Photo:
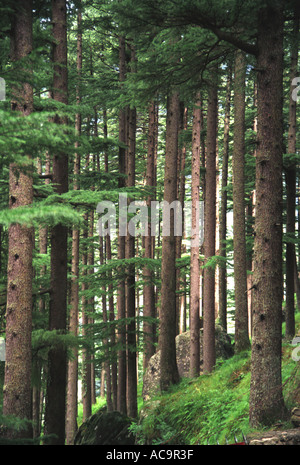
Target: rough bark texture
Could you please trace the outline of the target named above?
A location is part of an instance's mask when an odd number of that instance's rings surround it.
[[[207,115],[207,142],[205,188],[205,211],[204,234],[204,243],[205,265],[210,258],[215,255],[216,214],[216,147],[217,125],[217,105],[218,95],[217,82],[209,87]],[[214,340],[215,334],[215,270],[211,267],[205,267],[204,272],[204,287],[203,298],[204,302],[203,317],[204,343],[204,372],[208,373],[211,372],[215,364],[215,344]]]
[[[233,233],[234,255],[234,275],[235,297],[235,349],[237,353],[249,348],[248,325],[247,288],[247,271],[246,248],[245,221],[245,79],[246,65],[244,53],[237,50],[235,60],[234,93],[234,135],[233,158]]]
[[[127,267],[127,277],[126,282],[127,286],[126,299],[126,315],[129,320],[127,327],[127,410],[128,417],[137,418],[137,370],[136,347],[136,319],[135,296],[135,267],[133,263]],[[133,187],[135,184],[135,157],[136,135],[136,109],[130,109],[129,120],[128,156],[127,171],[127,183],[128,187]],[[126,243],[126,258],[133,258],[135,255],[135,237],[127,232]]]
[[[298,74],[297,68],[298,60],[299,22],[300,8],[298,4],[295,14],[294,27],[292,40],[290,78],[291,86],[290,90],[289,113],[288,148],[288,154],[296,154],[296,142],[297,120],[296,102],[292,97],[292,93],[294,86],[292,86],[292,81]],[[286,307],[285,311],[286,327],[286,333],[285,335],[287,339],[292,339],[295,334],[295,300],[294,296],[295,290],[295,283],[297,287],[297,273],[295,273],[295,245],[291,242],[287,242],[286,249]],[[286,232],[291,240],[294,236],[295,232],[295,214],[296,204],[295,200],[296,194],[296,163],[288,161],[286,168],[286,184],[287,206],[287,217]]]
[[[33,233],[32,229],[16,224],[12,224],[9,229],[8,240],[7,296],[6,325],[6,352],[5,375],[3,394],[3,414],[16,416],[25,419],[31,419],[31,338],[32,316],[32,284],[33,272],[32,267]],[[12,58],[14,62],[28,56],[32,50],[32,0],[16,1],[13,6],[15,10],[12,22]],[[29,172],[25,172],[24,167],[14,165],[10,165],[9,183],[9,208],[15,208],[32,204],[33,199],[32,177]],[[33,96],[32,87],[25,81],[21,88],[13,90],[12,108],[19,112],[25,117],[31,113],[33,108]],[[21,432],[22,438],[31,434],[30,430]],[[7,436],[15,435],[11,430]]]
[[[266,424],[282,418],[284,413],[284,403],[282,393],[281,364],[282,291],[282,207],[281,203],[282,195],[282,136],[283,132],[282,119],[283,19],[282,11],[278,6],[265,8],[260,10],[258,16],[258,55],[257,59],[258,77],[258,142],[256,164],[256,211],[254,256],[253,297],[253,326],[252,351],[250,401],[250,419],[251,425]]]
[[[169,235],[164,235],[162,239],[161,301],[159,344],[161,352],[161,373],[160,386],[162,391],[167,390],[171,385],[176,383],[179,379],[176,357],[175,339],[176,335],[176,271],[175,267],[176,243],[174,233],[174,212],[171,208],[170,221],[170,231]],[[174,91],[168,99],[167,110],[166,139],[165,173],[164,184],[164,200],[170,205],[176,198],[178,135],[180,103],[178,93]]]
[[[77,430],[77,399],[78,391],[77,387],[78,381],[78,350],[73,348],[74,359],[68,362],[67,400],[66,421],[66,443],[69,445],[73,444],[74,436]],[[80,232],[78,229],[73,229],[72,234],[72,275],[70,295],[70,302],[69,331],[75,335],[78,335],[79,301],[79,254]],[[77,59],[77,66],[78,82],[76,90],[76,95],[77,105],[81,104],[80,81],[82,65],[82,30],[81,32],[82,16],[80,8],[78,14]],[[79,190],[79,183],[77,178],[80,173],[80,155],[77,151],[75,155],[74,166],[74,190]],[[78,136],[81,134],[81,114],[77,112],[75,124],[75,129]]]
[[[200,121],[201,103],[199,97],[195,104],[193,115],[192,153],[192,191],[191,195],[192,199],[192,225],[190,275],[190,332],[191,336],[190,351],[190,368],[192,377],[200,375],[200,350],[199,341],[200,319],[199,309],[200,291],[200,259],[199,255],[200,251],[199,224],[199,199],[200,177],[200,134],[201,130]]]
[[[118,385],[117,408],[119,412],[126,414],[127,411],[126,406],[126,334],[124,322],[124,319],[126,315],[125,290],[125,280],[121,280],[118,285],[117,304],[117,317],[120,322],[118,326],[117,339],[120,346],[118,353]],[[126,71],[125,41],[124,37],[119,37],[119,53],[120,73],[119,78],[121,85],[125,78]],[[121,147],[119,149],[119,172],[121,176],[119,178],[119,187],[121,188],[125,186],[125,166],[126,168],[125,148]],[[119,139],[124,145],[126,141],[126,111],[122,108],[119,113]],[[118,259],[125,259],[125,237],[119,234],[118,243]]]
[[[228,171],[229,147],[229,139],[231,95],[232,67],[230,63],[228,70],[226,93],[225,110],[224,133],[223,158],[222,159],[221,194],[221,201],[219,231],[219,245],[220,249],[219,253],[220,257],[226,259],[226,249],[227,219],[226,215],[227,213],[227,193]],[[220,323],[226,331],[227,329],[227,270],[226,263],[222,263],[219,269],[219,315]]]
[[[156,121],[156,107],[155,102],[152,102],[149,108],[148,148],[147,157],[146,184],[152,190],[154,186],[154,177],[155,147]],[[144,275],[145,285],[143,289],[144,297],[144,317],[149,318],[155,318],[155,295],[153,281],[153,273],[150,267],[145,266],[143,271]],[[155,340],[155,325],[149,321],[144,320],[143,331],[144,329],[144,356],[143,365],[145,370],[151,357],[155,353],[155,348],[154,344]],[[148,219],[148,229],[147,234],[145,237],[145,258],[153,259],[153,238],[151,235],[151,223]],[[154,200],[154,196],[152,192],[147,199],[147,205],[149,209],[151,205],[151,200]]]
[[[45,416],[45,433],[56,435],[49,441],[53,445],[65,444],[65,428],[67,356],[63,344],[50,351],[49,356],[47,396]],[[57,330],[64,334],[66,330],[67,304],[67,249],[68,229],[60,223],[51,230],[51,291],[49,326],[49,330]],[[67,46],[66,0],[52,0],[52,9],[53,37],[55,41],[53,45],[53,61],[54,65],[53,82],[53,99],[65,104],[68,104]],[[58,194],[68,192],[68,156],[61,153],[53,155],[53,180]],[[58,116],[53,119],[58,124],[64,123]]]

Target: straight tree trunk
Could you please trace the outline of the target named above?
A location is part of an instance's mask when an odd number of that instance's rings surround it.
[[[192,154],[192,183],[191,187],[192,209],[192,224],[191,247],[190,278],[190,367],[190,373],[191,377],[199,376],[200,372],[200,308],[199,304],[200,300],[200,249],[199,222],[200,178],[200,135],[201,131],[200,120],[201,104],[200,97],[198,94],[193,112]]]
[[[256,195],[253,294],[253,321],[251,367],[250,406],[250,424],[255,427],[262,424],[266,425],[283,418],[285,414],[284,402],[282,392],[281,361],[282,301],[282,173],[283,134],[282,111],[283,92],[282,88],[283,66],[283,14],[281,6],[275,5],[259,9],[258,16],[258,53],[257,58],[258,78],[258,113],[257,132],[258,142],[256,161]]]
[[[285,338],[292,339],[295,334],[295,273],[294,269],[295,263],[295,245],[289,239],[293,239],[295,234],[295,214],[296,204],[295,200],[296,194],[296,162],[289,162],[285,169],[286,175],[287,205],[287,217],[286,232],[289,237],[286,245],[286,307],[285,311],[286,327]],[[294,87],[292,84],[293,79],[297,77],[298,54],[299,40],[299,16],[300,8],[298,4],[295,14],[292,49],[291,51],[290,86],[289,117],[288,144],[288,154],[296,154],[296,141],[297,119],[296,102],[292,97],[292,92]]]
[[[151,357],[155,352],[155,339],[154,332],[155,326],[153,322],[147,321],[147,318],[155,319],[155,295],[153,282],[153,274],[151,267],[145,266],[144,269],[144,277],[145,283],[143,291],[144,295],[144,316],[145,318],[143,326],[144,336],[144,353],[143,366],[145,371]],[[146,186],[153,190],[154,184],[154,173],[155,151],[156,114],[156,106],[154,101],[150,103],[149,112],[148,144],[146,176]],[[151,235],[151,222],[148,220],[148,229],[147,234],[145,237],[145,258],[149,259],[153,258],[153,239]],[[152,191],[147,200],[148,209],[150,209],[151,201],[154,200]]]
[[[181,154],[180,173],[178,174],[179,180],[179,201],[182,208],[182,230],[184,235],[185,218],[184,215],[185,183],[185,175],[186,153],[187,151],[186,144],[184,144],[181,150]],[[182,280],[181,286],[182,290],[178,297],[179,304],[179,334],[186,332],[187,325],[187,321],[186,288],[186,274],[184,273]],[[187,129],[188,110],[186,106],[183,106],[181,113],[181,118],[180,127],[182,131],[186,131]],[[178,258],[181,257],[181,249],[184,254],[186,251],[186,247],[183,243],[183,235],[177,237],[178,241]]]
[[[159,336],[159,347],[161,351],[161,370],[160,387],[162,391],[167,390],[172,384],[179,382],[179,376],[176,358],[176,349],[175,345],[176,329],[176,265],[175,261],[176,255],[176,244],[174,232],[175,221],[173,208],[171,209],[170,216],[170,230],[169,235],[163,235],[162,242],[161,295],[160,327]],[[165,169],[164,188],[164,200],[169,205],[176,200],[178,135],[180,104],[178,91],[174,91],[168,98],[167,108],[166,143]]]
[[[88,324],[89,326],[89,315],[88,300],[85,294],[88,289],[88,285],[86,281],[88,273],[87,269],[88,261],[88,250],[87,242],[89,234],[88,232],[89,228],[89,214],[87,213],[83,216],[85,216],[85,229],[83,234],[83,238],[85,243],[85,248],[83,253],[82,260],[83,271],[82,273],[84,280],[82,284],[82,336],[88,339],[89,335]],[[82,351],[82,393],[83,415],[83,421],[87,420],[91,415],[92,411],[91,390],[91,356],[89,348],[85,347]]]
[[[118,389],[117,408],[119,412],[126,414],[127,409],[126,408],[126,331],[124,321],[126,314],[125,289],[125,279],[118,283],[117,305],[118,331],[117,337],[120,348],[118,352]],[[119,41],[119,51],[120,73],[119,77],[121,85],[125,79],[126,71],[125,38],[120,36]],[[125,187],[125,177],[124,179],[126,165],[125,152],[125,148],[121,147],[119,149],[119,188]],[[126,111],[122,108],[119,113],[119,139],[124,145],[126,141]],[[125,237],[119,234],[118,241],[118,259],[123,260],[125,257]]]
[[[6,323],[6,349],[5,376],[3,394],[3,414],[16,416],[23,419],[31,419],[31,340],[32,318],[32,285],[33,273],[32,264],[33,240],[33,229],[17,224],[12,224],[9,229],[8,238],[7,298]],[[32,52],[32,0],[15,1],[11,30],[12,34],[11,50],[13,63],[25,58]],[[33,199],[33,182],[30,173],[24,171],[24,167],[11,163],[9,177],[9,205],[11,209],[32,204]],[[33,111],[33,95],[32,86],[25,81],[19,89],[13,89],[12,108],[26,117]],[[19,433],[23,438],[32,436],[31,427]],[[7,431],[8,438],[14,436],[14,431]]]
[[[234,89],[234,136],[233,159],[233,232],[234,254],[234,275],[235,297],[235,349],[236,353],[246,350],[249,346],[248,327],[247,283],[246,235],[245,232],[245,133],[245,81],[246,65],[244,52],[237,50],[235,58]]]
[[[127,328],[127,413],[130,418],[137,418],[137,367],[136,328],[135,288],[135,268],[134,264],[130,264],[127,268],[127,277],[126,282],[127,286],[126,301],[126,315],[129,320]],[[135,183],[135,163],[136,131],[136,109],[129,109],[128,151],[127,174],[127,187],[134,187]],[[127,231],[126,244],[126,258],[134,258],[135,254],[135,237],[128,232]]]
[[[67,445],[72,445],[77,428],[78,391],[77,387],[78,381],[78,351],[76,347],[73,351],[74,359],[68,362],[67,401],[66,426],[66,441]],[[79,255],[80,233],[79,229],[73,229],[72,234],[72,274],[70,296],[70,304],[69,331],[76,336],[78,335],[79,301]],[[78,82],[76,90],[76,95],[77,105],[79,106],[81,102],[80,81],[82,65],[82,33],[81,29],[82,19],[81,6],[80,4],[77,21],[78,26],[77,47],[77,68]],[[80,173],[80,154],[75,152],[74,169],[74,190],[78,190],[79,186],[78,177]],[[81,136],[81,114],[78,112],[76,116],[75,125],[75,129],[77,136]],[[80,144],[76,142],[76,148]]]
[[[105,337],[103,340],[104,347],[106,348],[105,352],[106,358],[103,364],[103,371],[105,372],[106,386],[106,402],[108,411],[113,411],[112,395],[112,391],[111,374],[109,356],[110,356],[109,349],[109,338]],[[107,325],[109,320],[107,310],[106,287],[105,283],[102,287],[102,305],[103,319],[103,323]],[[104,254],[104,243],[102,235],[100,238],[100,246],[99,250],[100,260],[100,265],[104,265],[105,261]],[[101,381],[101,391],[103,386]],[[108,328],[106,330],[108,333]],[[104,398],[105,393],[103,393]]]
[[[114,300],[112,278],[112,273],[113,272],[109,271],[108,298],[108,319],[111,324],[110,327],[110,344],[113,349],[116,344],[116,336],[114,327],[113,323],[115,319],[114,304]],[[115,358],[110,350],[111,374],[111,390],[112,402],[113,410],[117,410],[117,369],[116,356]],[[105,239],[106,249],[106,257],[109,262],[112,259],[111,244],[111,239],[108,233]],[[107,138],[108,137],[107,116],[107,112],[105,108],[103,112],[104,130],[104,137]],[[109,170],[108,159],[108,155],[105,151],[104,156],[105,171],[107,174]],[[98,166],[98,171],[100,171],[100,166]]]
[[[230,111],[231,105],[232,69],[231,62],[228,67],[227,83],[226,88],[225,114],[224,129],[224,134],[223,157],[222,161],[221,194],[220,222],[219,227],[219,243],[220,249],[219,253],[220,257],[224,258],[224,263],[222,263],[219,269],[219,317],[221,326],[227,331],[227,268],[225,260],[227,256],[226,249],[227,221],[227,194],[228,172],[229,150]]]
[[[208,88],[207,126],[207,139],[206,143],[207,147],[206,162],[205,191],[204,246],[205,266],[209,259],[215,255],[216,214],[216,148],[217,126],[217,110],[218,94],[217,81]],[[203,367],[204,373],[208,373],[212,372],[215,362],[215,271],[213,267],[204,266],[204,285],[203,298],[204,302],[203,315]]]
[[[67,354],[62,344],[49,351],[47,394],[45,417],[45,435],[52,434],[56,436],[48,440],[53,445],[63,445],[65,441],[66,388],[67,376]],[[66,226],[59,224],[52,229],[51,236],[51,288],[49,330],[57,330],[63,335],[66,331],[67,305],[67,267],[68,231]],[[62,103],[68,104],[67,46],[66,0],[52,0],[53,46],[53,61],[54,65],[53,84],[53,99]],[[57,194],[68,192],[68,156],[61,153],[53,155],[53,180]],[[53,120],[58,124],[64,123],[57,115]]]

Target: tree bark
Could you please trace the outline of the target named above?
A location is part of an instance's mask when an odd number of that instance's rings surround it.
[[[52,349],[49,353],[47,396],[45,416],[45,435],[52,434],[56,436],[48,440],[53,445],[62,445],[65,441],[66,386],[67,358],[66,351],[62,344]],[[63,335],[66,331],[67,303],[67,266],[68,230],[66,226],[59,224],[52,229],[51,236],[51,290],[49,324],[49,330],[57,330]],[[54,65],[53,84],[53,99],[64,104],[68,103],[67,45],[66,0],[52,0],[52,17],[54,42],[53,47],[53,61]],[[53,155],[53,180],[57,194],[68,192],[68,156],[63,153]],[[58,124],[64,123],[58,115],[53,120]]]
[[[166,390],[173,384],[179,382],[179,376],[176,358],[176,349],[175,345],[176,329],[176,269],[175,265],[176,249],[176,244],[174,232],[174,211],[171,209],[170,220],[170,231],[169,235],[163,235],[162,242],[161,295],[160,329],[159,334],[159,347],[161,351],[161,370],[160,387],[162,391]],[[164,188],[164,199],[169,205],[176,199],[177,177],[177,162],[178,140],[179,115],[180,107],[178,91],[175,91],[168,97],[167,108],[166,143],[165,169]]]
[[[295,234],[295,214],[296,204],[295,200],[296,194],[296,162],[289,162],[285,169],[286,176],[287,212],[286,232],[289,237],[286,246],[286,307],[285,311],[286,327],[285,338],[292,339],[295,334],[295,300],[294,296],[295,292],[295,273],[294,269],[295,265],[295,247],[294,243],[289,241],[291,238],[293,241]],[[297,109],[296,101],[293,100],[292,93],[294,86],[292,85],[293,79],[297,77],[298,54],[299,40],[299,20],[300,8],[298,4],[295,11],[294,29],[293,32],[291,54],[290,81],[289,121],[288,140],[288,154],[296,154]]]
[[[191,246],[190,277],[190,339],[190,373],[191,377],[199,376],[200,372],[200,315],[199,311],[200,291],[200,250],[199,221],[200,179],[200,135],[201,131],[200,120],[201,104],[200,97],[198,94],[193,112],[192,156],[192,182],[191,187],[192,209],[192,223]]]
[[[249,412],[251,425],[269,424],[284,417],[285,411],[282,390],[281,365],[282,298],[282,156],[283,150],[282,137],[283,133],[282,116],[282,107],[283,95],[282,85],[283,63],[283,14],[280,6],[276,6],[261,8],[258,14],[258,55],[257,59],[258,77],[258,105],[256,175],[256,211],[254,254],[253,296],[253,327],[251,369],[250,408]]]
[[[66,441],[67,445],[72,445],[77,428],[78,388],[77,390],[78,378],[78,350],[74,347],[73,352],[74,359],[68,362],[67,400],[66,423]],[[79,255],[80,233],[79,229],[73,229],[72,234],[72,274],[70,296],[70,302],[69,331],[76,336],[78,335],[79,301]],[[78,30],[77,43],[77,71],[78,81],[76,89],[76,102],[79,107],[81,102],[80,82],[82,66],[82,19],[81,6],[80,4],[77,19]],[[74,190],[79,190],[79,185],[78,177],[80,174],[80,154],[76,152],[74,162]],[[81,136],[81,115],[78,111],[76,115],[75,125],[75,129],[77,136]],[[75,142],[76,147],[79,147],[79,143]]]
[[[124,321],[126,314],[125,289],[125,280],[121,280],[118,285],[117,304],[118,332],[117,337],[120,348],[118,352],[118,390],[117,409],[122,413],[126,414],[126,333]],[[119,55],[120,71],[119,78],[121,85],[125,79],[126,73],[125,38],[120,36],[119,41]],[[124,147],[119,147],[119,188],[125,187],[125,177],[124,179],[126,163]],[[119,113],[119,139],[124,145],[126,141],[126,111],[122,108]],[[118,241],[118,259],[125,259],[125,237],[119,234]]]
[[[147,321],[147,318],[154,319],[155,317],[155,295],[153,282],[153,273],[150,266],[144,266],[144,276],[145,284],[143,289],[144,299],[144,316],[145,318],[143,326],[144,334],[144,351],[143,368],[145,370],[151,357],[155,352],[155,326],[153,322]],[[149,107],[148,147],[147,156],[146,181],[146,186],[153,190],[154,187],[154,173],[155,151],[156,116],[156,106],[154,100]],[[153,238],[151,235],[151,227],[150,214],[148,220],[148,229],[147,234],[145,237],[145,258],[149,259],[153,258]],[[154,200],[153,193],[152,191],[147,199],[147,203],[148,209],[150,209],[152,200]]]
[[[127,413],[130,418],[137,418],[137,367],[136,328],[135,288],[135,268],[134,264],[130,264],[127,268],[127,277],[126,282],[127,286],[126,301],[126,315],[129,320],[127,327]],[[127,175],[127,186],[132,188],[135,184],[135,163],[136,131],[136,109],[134,108],[129,110],[128,152]],[[126,244],[126,258],[134,258],[135,254],[135,237],[128,232],[127,231]]]
[[[215,79],[215,74],[212,74],[213,84],[209,86],[208,93],[207,122],[207,145],[206,164],[205,187],[205,200],[204,243],[205,266],[209,259],[215,255],[216,214],[216,148],[217,126],[217,112],[218,92],[217,83]],[[204,302],[203,315],[203,367],[204,373],[211,373],[215,364],[215,271],[213,267],[204,267],[204,283],[203,298]]]
[[[3,414],[16,416],[23,419],[31,419],[31,340],[32,318],[32,285],[33,273],[32,264],[33,242],[33,229],[17,224],[13,224],[9,228],[8,241],[7,294],[6,325],[6,349],[5,376],[3,394]],[[32,52],[32,0],[15,1],[12,23],[12,41],[11,46],[13,63],[25,58]],[[30,205],[33,200],[32,175],[24,167],[11,164],[9,175],[9,207],[13,209],[22,206]],[[25,81],[19,89],[13,89],[12,107],[26,118],[33,110],[33,95],[32,86]],[[28,430],[19,432],[15,436],[30,437],[33,433],[28,426]],[[10,430],[6,432],[8,437],[15,437],[14,432]]]
[[[238,353],[249,348],[248,324],[247,285],[246,235],[245,232],[245,80],[246,66],[244,52],[237,50],[235,58],[234,93],[234,136],[233,159],[233,232],[234,254],[234,275],[235,297],[235,352]]]
[[[225,260],[227,256],[226,249],[227,223],[227,194],[228,172],[229,150],[230,119],[231,99],[232,75],[232,66],[230,62],[228,69],[226,90],[225,112],[224,131],[224,137],[221,184],[221,204],[220,213],[219,236],[219,245],[220,249],[219,254],[224,260],[224,263],[221,263],[219,270],[219,317],[221,326],[227,331],[227,268]]]

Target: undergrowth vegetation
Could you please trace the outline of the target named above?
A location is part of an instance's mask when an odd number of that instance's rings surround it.
[[[196,379],[184,379],[165,394],[154,398],[142,405],[139,422],[133,424],[131,428],[136,435],[138,444],[183,444],[187,445],[204,444],[217,444],[234,443],[235,437],[241,442],[244,436],[254,433],[249,424],[249,397],[251,374],[251,354],[249,350],[224,361],[219,361],[215,371],[209,375],[202,375]],[[290,342],[283,341],[282,373],[283,389],[286,405],[290,409],[300,403],[300,363],[292,358],[293,347]],[[280,425],[276,424],[273,428],[291,428],[292,424],[288,422]],[[296,314],[298,332],[300,328],[300,314]]]

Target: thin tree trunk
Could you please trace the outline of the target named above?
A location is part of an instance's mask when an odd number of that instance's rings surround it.
[[[205,189],[205,211],[204,234],[204,243],[205,265],[210,258],[215,255],[216,214],[216,148],[217,126],[217,111],[218,93],[217,82],[209,87],[208,94],[207,123],[207,142]],[[204,373],[211,373],[215,364],[215,271],[213,267],[204,267],[204,285],[203,298],[204,302],[203,317],[203,369]]]
[[[159,347],[161,351],[161,371],[160,386],[162,391],[166,390],[173,384],[179,382],[179,376],[176,358],[175,335],[176,337],[176,265],[175,261],[176,253],[176,244],[174,232],[175,223],[174,218],[174,212],[171,208],[170,217],[170,230],[169,235],[163,235],[162,242],[161,295],[160,329],[159,336]],[[167,109],[166,142],[165,170],[164,189],[164,200],[170,206],[174,200],[176,200],[177,172],[178,133],[180,105],[178,92],[174,91],[168,98]]]
[[[126,315],[129,320],[127,328],[127,415],[132,418],[137,418],[137,369],[136,358],[137,354],[136,345],[136,319],[135,296],[135,268],[134,264],[130,264],[127,268],[127,277],[126,282],[127,286],[126,301]],[[130,109],[129,112],[128,149],[127,178],[127,186],[132,188],[135,184],[135,157],[136,135],[136,109]],[[135,254],[135,236],[127,232],[126,243],[126,258],[134,258]]]
[[[112,394],[112,389],[110,363],[109,358],[110,354],[109,347],[109,338],[105,337],[103,340],[103,344],[105,348],[105,353],[106,358],[103,364],[103,371],[105,372],[106,386],[106,402],[108,411],[113,411]],[[108,321],[109,321],[107,311],[106,287],[105,283],[102,287],[102,305],[103,319],[103,323],[107,325]],[[105,261],[104,256],[104,243],[103,238],[104,237],[100,236],[100,265],[104,265]],[[109,333],[107,326],[106,332]],[[103,398],[105,393],[103,389]],[[102,389],[102,381],[101,383],[101,391]]]
[[[232,76],[232,66],[230,62],[228,69],[226,92],[225,110],[224,133],[224,138],[222,166],[221,197],[220,221],[219,230],[219,242],[220,248],[219,255],[224,259],[224,263],[221,263],[219,270],[219,317],[221,326],[227,331],[227,270],[226,259],[227,255],[226,250],[227,220],[227,194],[228,172],[229,150],[230,116],[231,98]]]
[[[246,350],[249,346],[248,327],[247,283],[246,237],[245,230],[245,127],[245,80],[246,66],[244,52],[237,50],[235,58],[234,87],[234,136],[233,159],[233,232],[234,254],[234,275],[235,297],[235,349],[236,353]]]
[[[144,316],[145,318],[143,326],[144,336],[144,353],[143,366],[145,371],[151,356],[155,354],[154,323],[151,321],[147,321],[147,318],[155,318],[155,295],[153,282],[153,273],[150,266],[144,266],[144,276],[145,284],[143,289],[144,301]],[[151,102],[149,109],[148,147],[147,157],[146,180],[146,186],[153,190],[154,184],[154,173],[155,151],[155,143],[156,119],[155,115],[156,109],[155,102]],[[145,258],[149,259],[153,258],[153,238],[151,235],[151,226],[150,215],[148,221],[148,229],[147,234],[145,237]],[[150,209],[152,200],[154,200],[154,194],[152,191],[147,199],[147,203],[148,209]]]
[[[184,144],[181,150],[181,160],[179,178],[179,199],[182,210],[182,227],[183,235],[178,236],[178,247],[181,257],[181,249],[184,254],[186,251],[186,247],[183,242],[185,222],[184,211],[185,187],[185,175],[186,153],[187,151],[186,144]],[[184,273],[182,280],[182,290],[178,298],[179,302],[179,334],[186,332],[187,326],[187,322],[186,287],[186,274]],[[185,131],[187,130],[187,125],[188,111],[187,107],[183,107],[181,114],[181,118],[182,120],[180,125],[182,130]]]
[[[67,400],[66,423],[66,441],[67,445],[72,445],[77,428],[78,389],[78,350],[74,347],[73,352],[74,359],[68,362]],[[72,234],[72,274],[70,296],[70,302],[69,331],[76,336],[78,335],[79,301],[79,255],[80,233],[79,229],[73,229]],[[77,47],[77,68],[78,82],[76,90],[76,102],[79,107],[81,102],[80,81],[82,66],[82,34],[81,27],[82,21],[81,4],[79,7],[77,22],[78,26]],[[76,152],[74,162],[74,190],[79,190],[79,185],[78,177],[80,174],[80,154]],[[76,115],[75,125],[75,129],[77,136],[81,136],[81,115],[78,111]],[[79,143],[75,142],[76,147],[79,147]]]
[[[91,403],[91,356],[89,348],[85,347],[82,351],[82,393],[83,415],[83,421],[87,420],[91,416],[92,410]],[[82,257],[82,261],[83,271],[82,273],[84,280],[82,284],[82,336],[87,339],[89,338],[89,332],[88,328],[89,322],[88,311],[89,313],[88,304],[88,300],[85,294],[88,289],[88,285],[86,281],[88,273],[87,269],[88,261],[87,241],[89,236],[88,232],[89,228],[89,216],[87,212],[84,216],[85,216],[85,229],[83,234],[83,238],[85,243],[85,249]]]
[[[192,207],[192,224],[191,247],[190,278],[190,366],[190,373],[191,377],[199,376],[200,372],[200,316],[199,312],[200,292],[200,249],[199,222],[200,178],[200,135],[201,131],[200,120],[201,104],[200,97],[198,94],[195,104],[193,115],[192,153],[192,185],[191,189]]]
[[[115,319],[114,308],[113,283],[112,285],[112,273],[110,270],[108,273],[109,277],[108,292],[108,318],[110,325],[110,346],[114,349],[116,342],[116,336],[114,327],[113,323]],[[109,367],[111,364],[111,374],[110,378],[111,384],[111,388],[112,404],[113,410],[117,410],[117,366],[116,359],[110,349],[109,353],[110,359],[108,365]],[[108,233],[105,239],[106,247],[106,258],[109,262],[112,258],[111,245],[111,239]],[[104,130],[104,137],[107,138],[108,137],[107,116],[107,112],[105,108],[103,112]],[[104,156],[105,173],[108,173],[109,169],[108,160],[108,155],[105,151]],[[98,166],[98,171],[100,170],[100,166]]]
[[[287,201],[287,217],[286,232],[289,237],[286,245],[286,307],[285,311],[286,327],[285,338],[292,339],[295,334],[295,274],[294,270],[295,262],[295,245],[289,239],[294,239],[295,231],[295,214],[296,204],[295,200],[296,194],[296,162],[286,165],[286,179]],[[297,75],[299,36],[299,20],[300,8],[298,4],[296,8],[295,14],[292,49],[291,54],[290,83],[289,120],[288,143],[288,154],[296,154],[296,141],[297,119],[296,102],[292,97],[292,92],[294,87],[292,84],[293,80]]]
[[[253,328],[251,366],[250,407],[250,422],[253,427],[262,424],[269,424],[284,417],[285,411],[282,390],[281,363],[282,301],[282,158],[283,149],[282,138],[283,133],[282,116],[282,105],[283,95],[282,85],[283,63],[283,14],[280,6],[275,6],[262,7],[258,15],[258,52],[257,61],[258,75],[258,143],[256,161],[256,189],[254,263],[253,288]]]
[[[8,238],[7,298],[6,321],[6,352],[5,375],[3,394],[3,415],[14,415],[20,418],[31,419],[31,340],[32,318],[32,286],[33,272],[32,268],[33,236],[33,229],[17,224],[12,224],[9,229]],[[32,0],[16,1],[13,6],[14,12],[12,23],[12,38],[11,49],[13,62],[26,58],[32,52]],[[23,167],[12,164],[10,168],[9,179],[9,205],[11,209],[32,204],[33,199],[32,178],[29,173],[25,173]],[[33,94],[32,87],[27,81],[19,89],[13,89],[12,108],[26,117],[33,111]],[[27,425],[28,430],[20,432],[22,437],[31,436],[31,429]],[[14,431],[6,431],[9,438],[14,436]]]
[[[118,390],[117,409],[122,413],[126,413],[126,333],[124,321],[126,315],[125,298],[125,280],[121,280],[118,285],[117,303],[118,331],[117,337],[120,348],[118,352]],[[120,37],[119,42],[120,80],[121,84],[125,80],[126,68],[125,45],[125,41],[124,37]],[[125,179],[124,179],[126,163],[125,156],[125,148],[121,147],[119,149],[119,188],[124,187],[125,183]],[[124,144],[126,141],[126,113],[124,109],[121,109],[119,113],[119,140]],[[119,234],[118,241],[118,259],[121,260],[125,258],[125,237]]]

